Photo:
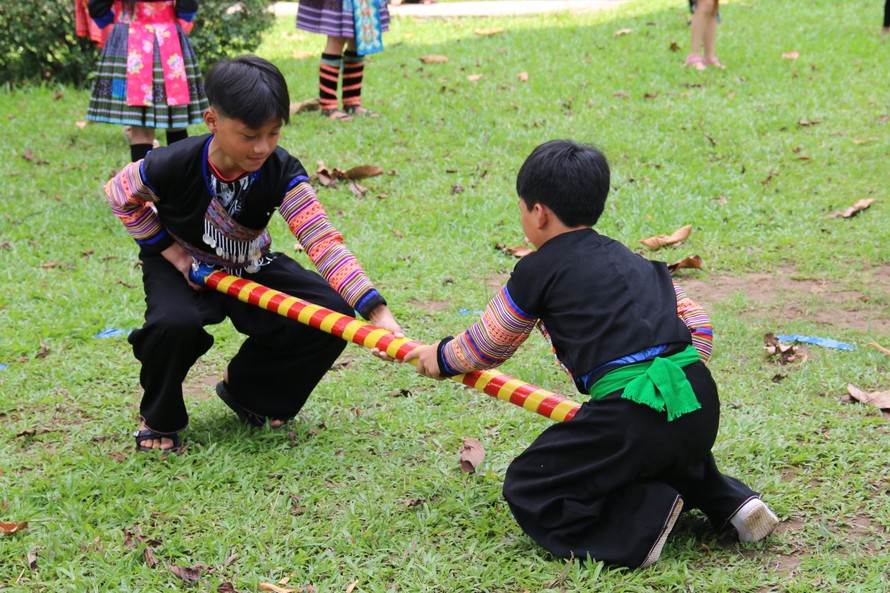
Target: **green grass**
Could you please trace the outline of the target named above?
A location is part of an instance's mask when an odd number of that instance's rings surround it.
[[[493,247],[522,244],[514,186],[516,171],[534,145],[565,136],[599,144],[613,165],[613,192],[599,228],[643,253],[639,240],[693,223],[695,232],[682,248],[648,254],[670,262],[699,253],[706,270],[681,273],[681,282],[773,272],[776,282],[805,277],[848,291],[842,310],[867,305],[878,312],[871,327],[814,321],[835,304],[814,293],[799,301],[797,317],[785,319],[753,298],[762,285],[709,302],[718,334],[713,368],[725,408],[715,453],[722,469],[759,489],[783,520],[779,533],[761,544],[743,545],[716,534],[695,514],[683,519],[655,567],[641,572],[553,559],[519,530],[500,494],[505,467],[550,422],[454,383],[434,383],[351,346],[286,432],[246,430],[211,391],[240,340],[228,322],[212,329],[218,343],[188,377],[188,452],[165,459],[131,452],[139,396],[138,367],[124,338],[95,339],[100,330],[138,328],[144,311],[135,247],[102,199],[101,185],[128,160],[127,146],[118,126],[91,125],[81,129],[89,93],[51,86],[0,91],[2,208],[0,219],[0,369],[0,522],[32,521],[27,530],[0,538],[0,589],[7,591],[181,591],[185,586],[164,565],[207,566],[195,590],[214,591],[224,581],[245,592],[289,576],[292,587],[311,585],[318,591],[360,591],[531,591],[882,592],[889,580],[888,419],[874,408],[841,402],[848,382],[870,391],[890,390],[890,359],[866,343],[890,344],[886,331],[890,233],[887,186],[890,43],[880,41],[880,3],[773,0],[722,3],[718,48],[727,70],[699,73],[680,67],[689,42],[685,1],[631,0],[614,11],[458,21],[395,19],[384,52],[367,59],[365,101],[383,117],[335,125],[311,113],[294,117],[281,142],[313,171],[317,160],[339,168],[371,163],[393,173],[367,180],[368,198],[322,187],[319,197],[412,338],[427,342],[465,327],[516,262]],[[257,52],[282,67],[295,101],[316,95],[317,58],[295,59],[294,52],[320,52],[322,39],[294,31],[291,18],[282,18]],[[762,334],[779,330],[830,336],[857,345],[853,353],[812,347],[806,363],[780,368],[762,356]],[[502,371],[560,393],[577,398],[540,338],[532,338]],[[479,438],[488,454],[477,475],[461,474],[457,454],[463,437]],[[868,196],[879,201],[851,220],[823,218]],[[280,219],[272,226],[278,248],[289,253],[293,242]],[[448,55],[446,64],[423,65],[420,55]],[[161,564],[151,569],[142,556],[148,545]],[[473,32],[494,27],[504,31],[490,38]]]

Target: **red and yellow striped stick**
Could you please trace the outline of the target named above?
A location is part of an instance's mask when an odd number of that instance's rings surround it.
[[[408,353],[424,344],[404,338],[397,338],[389,331],[248,280],[201,265],[193,269],[190,275],[193,282],[237,298],[241,301],[276,313],[369,349],[376,348],[401,361]],[[488,370],[456,375],[451,379],[495,397],[557,421],[571,420],[581,405],[562,396],[497,372]]]

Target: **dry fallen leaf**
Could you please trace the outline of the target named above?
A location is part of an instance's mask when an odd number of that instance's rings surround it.
[[[79,128],[79,129],[83,129],[86,127],[87,123],[86,121],[80,120],[75,122],[75,126]]]
[[[664,246],[670,245],[676,247],[683,243],[689,236],[693,228],[691,223],[682,227],[670,235],[662,235],[650,237],[639,242],[652,249],[658,249]]]
[[[472,438],[464,438],[462,447],[460,451],[460,466],[462,471],[466,473],[474,473],[485,457],[485,451],[478,439]]]
[[[427,64],[444,63],[449,61],[448,57],[441,55],[427,55],[425,56],[421,56],[420,59],[421,62]]]
[[[197,567],[183,567],[176,565],[168,565],[168,567],[172,573],[179,577],[184,581],[188,583],[194,583],[200,580],[202,571]]]
[[[157,566],[158,562],[151,548],[150,547],[146,547],[143,554],[146,565],[150,568],[154,568]]]
[[[675,41],[671,41],[671,42],[669,46],[669,50],[673,52],[679,51],[681,48],[679,44]]]
[[[695,255],[683,259],[677,262],[668,265],[668,270],[672,273],[680,269],[702,269],[702,261],[699,255]]]
[[[478,29],[474,30],[474,34],[482,36],[491,36],[496,35],[503,32],[505,30],[502,28],[495,28],[491,29]]]
[[[27,557],[29,567],[32,571],[36,571],[38,567],[37,562],[37,549],[33,549],[28,552]]]
[[[289,110],[291,115],[295,115],[304,112],[315,111],[320,110],[320,100],[316,97],[300,101],[290,103]]]
[[[358,584],[360,580],[356,580],[346,587],[345,593],[352,593]]]
[[[347,179],[358,180],[380,175],[384,173],[383,169],[379,167],[371,165],[361,165],[348,169],[345,173]]]
[[[798,346],[781,344],[773,333],[767,333],[764,337],[764,348],[769,355],[776,357],[778,362],[783,365],[798,362],[804,363],[808,357],[805,351]]]
[[[479,79],[483,78],[483,74],[471,74],[466,77],[466,78],[471,81],[481,80]]]
[[[613,96],[621,98],[629,98],[632,96],[627,92],[623,91],[620,91],[613,93]]]
[[[361,185],[357,182],[353,180],[348,180],[348,187],[353,194],[358,197],[363,198],[367,196],[368,189]]]
[[[527,72],[523,71],[523,72],[518,73],[518,79],[523,82],[527,82],[529,80],[529,76]]]
[[[626,35],[631,33],[633,29],[628,28],[624,28],[616,31],[614,34],[616,37]]]
[[[526,246],[520,246],[508,247],[502,244],[496,244],[495,248],[503,252],[516,257],[521,258],[526,256],[534,252],[534,250]]]
[[[802,118],[797,122],[799,126],[805,127],[817,125],[821,123],[821,121],[817,120],[813,120],[811,121],[804,118]]]
[[[241,593],[236,590],[231,582],[224,582],[219,585],[216,589],[217,593]]]
[[[15,533],[28,527],[28,523],[26,520],[25,522],[13,523],[6,523],[0,522],[0,533],[6,535],[10,535]]]
[[[867,392],[863,391],[851,384],[847,384],[847,390],[852,398],[864,404],[870,404],[884,411],[890,411],[890,391],[878,392]]]
[[[790,51],[792,52],[788,52],[782,53],[782,58],[785,59],[796,60],[800,55],[801,54],[797,51]]]
[[[856,201],[853,206],[849,207],[842,211],[837,211],[825,217],[828,219],[840,217],[849,218],[866,209],[876,202],[876,199],[870,198],[866,199],[861,199]]]
[[[317,52],[305,50],[294,50],[292,53],[292,58],[296,60],[300,60],[310,58],[314,58],[318,55]]]

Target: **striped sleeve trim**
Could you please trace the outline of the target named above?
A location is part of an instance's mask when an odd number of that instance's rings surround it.
[[[480,320],[471,326],[443,348],[442,357],[449,370],[464,373],[498,366],[513,355],[520,344],[526,340],[535,326],[537,319],[521,310],[511,297],[505,286],[489,303]]]
[[[358,309],[360,299],[375,289],[356,258],[344,244],[342,236],[331,224],[311,185],[307,182],[301,182],[291,188],[286,194],[279,208],[291,231],[304,248],[307,254],[317,269],[335,290],[354,308]]]
[[[129,234],[140,244],[151,244],[156,242],[166,233],[151,202],[157,202],[158,198],[145,182],[141,174],[141,161],[127,165],[104,186],[108,202],[113,212],[123,223]]]
[[[674,280],[673,284],[677,300],[678,315],[689,329],[692,337],[692,344],[704,362],[708,362],[712,354],[713,346],[713,328],[709,317],[703,308],[689,297],[681,287]]]

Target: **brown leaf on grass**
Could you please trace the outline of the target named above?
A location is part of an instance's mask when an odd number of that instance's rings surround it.
[[[22,158],[26,160],[31,161],[35,160],[35,156],[33,151],[30,149],[26,149],[24,153],[22,154]]]
[[[290,587],[280,587],[274,584],[262,582],[261,581],[258,585],[259,590],[264,591],[270,591],[274,593],[294,593],[296,590]]]
[[[699,255],[695,255],[683,259],[667,266],[671,274],[680,269],[702,269],[702,261]]]
[[[534,250],[526,246],[519,246],[509,247],[503,244],[495,244],[495,248],[507,254],[512,255],[515,257],[520,258],[524,257],[534,252]]]
[[[49,354],[51,350],[49,345],[42,340],[41,339],[40,344],[41,351],[34,356],[39,359],[46,358]]]
[[[630,34],[633,30],[634,29],[628,28],[623,28],[618,30],[614,33],[615,38],[616,37]]]
[[[477,74],[479,73],[475,74],[471,74],[466,77],[468,81],[475,81],[479,80],[483,78],[483,74]]]
[[[345,174],[347,179],[355,180],[359,180],[380,175],[384,173],[383,169],[377,166],[369,165],[360,165],[346,170]]]
[[[320,100],[316,97],[296,102],[291,102],[289,106],[290,115],[295,115],[303,112],[316,111],[320,110]]]
[[[337,186],[339,180],[345,176],[345,172],[336,168],[330,169],[325,165],[323,161],[317,161],[317,168],[315,172],[315,175],[321,185],[328,187],[333,187]]]
[[[183,567],[176,565],[168,565],[168,567],[172,573],[179,577],[184,581],[188,583],[194,583],[200,580],[202,573],[202,569],[198,567]]]
[[[781,57],[784,59],[796,60],[800,55],[801,54],[797,51],[792,51],[788,52],[784,52]]]
[[[622,91],[618,91],[614,93],[613,92],[613,96],[620,98],[630,98],[631,96],[628,92]]]
[[[158,561],[155,556],[153,551],[150,547],[146,547],[143,552],[143,556],[146,564],[149,568],[154,568],[158,565]]]
[[[805,362],[808,357],[805,351],[798,346],[781,344],[773,333],[767,333],[764,337],[764,347],[768,355],[774,357],[780,364],[784,365],[797,362]]]
[[[682,227],[670,235],[660,235],[641,240],[640,243],[652,249],[658,249],[668,245],[676,247],[683,243],[689,236],[693,228],[691,223]]]
[[[517,76],[519,80],[523,82],[527,82],[529,79],[529,75],[527,72],[523,71],[519,72]]]
[[[38,567],[37,562],[37,548],[30,550],[27,555],[27,559],[30,570],[36,571]]]
[[[294,50],[292,53],[292,58],[296,60],[308,59],[309,58],[314,58],[317,56],[317,52],[313,51],[303,50]]]
[[[464,438],[460,453],[460,467],[463,472],[468,473],[474,473],[485,457],[485,451],[478,439],[472,438]]]
[[[870,198],[866,199],[860,199],[855,202],[854,205],[843,210],[839,210],[825,217],[827,219],[837,218],[838,217],[849,218],[866,209],[876,202],[876,199]]]
[[[847,384],[847,389],[851,397],[860,403],[872,405],[884,411],[890,411],[890,391],[876,392],[866,392],[858,388],[851,384]]]
[[[804,118],[802,118],[797,122],[799,126],[805,127],[817,125],[821,123],[821,121],[819,120],[813,120],[811,121]]]
[[[680,51],[681,48],[679,44],[675,41],[671,41],[670,45],[669,46],[669,51],[675,52]]]
[[[352,593],[355,589],[359,582],[358,578],[357,580],[356,580],[346,587],[345,592],[346,593]]]
[[[86,121],[80,120],[75,122],[75,126],[79,128],[79,129],[83,129],[86,127],[87,123]]]
[[[231,582],[224,582],[219,585],[216,589],[217,593],[241,593],[236,590]]]
[[[493,36],[501,33],[505,30],[502,28],[494,28],[492,29],[478,29],[474,30],[474,34],[481,36]]]
[[[361,198],[365,198],[368,191],[368,189],[361,185],[357,182],[353,180],[348,180],[348,187],[352,193],[356,196]]]
[[[449,61],[448,57],[441,55],[426,55],[420,57],[420,61],[425,64],[430,64],[445,63]]]
[[[13,523],[8,523],[0,522],[0,533],[6,535],[10,535],[15,533],[28,527],[28,522],[27,521],[23,522]]]

